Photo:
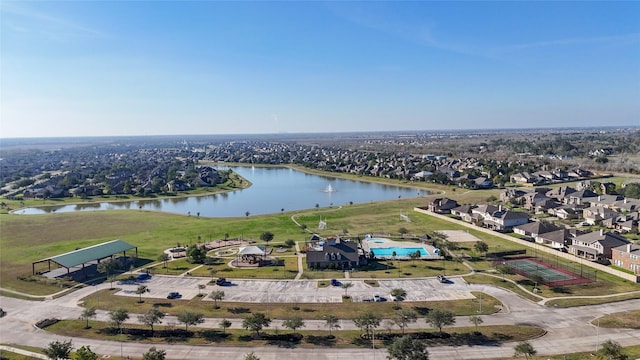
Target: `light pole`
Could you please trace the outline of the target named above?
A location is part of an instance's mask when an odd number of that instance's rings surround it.
[[[597,321],[597,325],[596,329],[597,333],[597,338],[595,351],[597,352],[598,351],[599,343],[599,318]]]

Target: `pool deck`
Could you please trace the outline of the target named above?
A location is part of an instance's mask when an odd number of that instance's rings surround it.
[[[420,257],[420,259],[427,260],[437,260],[442,259],[442,256],[435,254],[435,247],[427,244],[417,242],[403,241],[396,241],[388,239],[384,239],[381,243],[378,238],[374,238],[374,241],[369,241],[369,239],[362,240],[362,247],[365,252],[369,252],[373,249],[380,248],[387,248],[391,247],[406,248],[423,248],[428,254]],[[398,256],[394,257],[386,256],[376,256],[376,258],[381,259],[411,259],[407,256]]]

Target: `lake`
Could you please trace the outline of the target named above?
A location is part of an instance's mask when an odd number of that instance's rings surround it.
[[[428,195],[428,191],[411,188],[315,175],[287,168],[231,167],[233,171],[252,182],[252,186],[246,189],[213,195],[116,202],[91,203],[27,208],[15,211],[14,214],[42,214],[56,212],[139,209],[206,217],[243,217],[248,212],[252,215],[270,214],[279,212],[315,208],[316,204],[320,207],[338,206],[388,200],[403,198],[411,198]],[[229,169],[224,166],[217,169]]]

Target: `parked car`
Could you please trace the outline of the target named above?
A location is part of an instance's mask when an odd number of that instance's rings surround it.
[[[176,299],[181,298],[182,295],[178,292],[171,292],[167,295],[167,299]]]
[[[378,294],[374,294],[373,299],[374,302],[382,302],[386,300],[383,298]]]
[[[341,283],[337,280],[335,279],[331,279],[330,283],[332,287],[333,286],[341,286]]]
[[[150,279],[152,276],[150,274],[146,273],[142,273],[138,275],[137,278],[138,281],[142,281]]]
[[[219,277],[216,281],[216,285],[221,286],[225,286],[230,283],[223,277]]]
[[[444,275],[437,275],[437,279],[440,283],[444,283],[448,282],[448,281]]]

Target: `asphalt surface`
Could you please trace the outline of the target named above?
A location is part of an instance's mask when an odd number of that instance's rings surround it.
[[[483,325],[514,324],[527,324],[540,326],[548,331],[544,336],[530,341],[540,355],[560,354],[594,350],[598,344],[610,339],[627,346],[640,344],[640,330],[597,328],[589,323],[594,319],[605,314],[640,309],[640,299],[600,305],[563,309],[547,307],[530,301],[503,289],[485,285],[468,285],[460,279],[454,277],[452,283],[440,284],[434,279],[396,280],[379,280],[380,288],[370,288],[361,280],[349,279],[354,285],[348,293],[356,298],[364,298],[378,292],[383,298],[391,288],[400,287],[408,291],[408,300],[437,300],[469,297],[471,291],[481,291],[497,298],[503,303],[502,310],[492,315],[482,315]],[[25,345],[43,348],[53,341],[69,339],[35,328],[34,323],[44,318],[77,319],[82,311],[78,303],[85,296],[100,289],[108,288],[109,284],[84,288],[57,299],[41,301],[30,301],[0,296],[0,305],[8,314],[0,320],[0,343]],[[280,348],[273,346],[265,347],[191,346],[175,344],[158,344],[159,348],[166,350],[168,359],[243,359],[248,352],[253,352],[263,360],[314,359],[356,360],[361,359],[386,359],[386,349]],[[232,281],[233,285],[221,288],[226,292],[225,301],[286,302],[330,302],[340,298],[345,290],[335,287],[317,288],[315,281],[285,281],[243,280]],[[506,343],[496,346],[484,346],[430,347],[430,359],[488,359],[513,356],[513,343]],[[155,276],[145,284],[152,290],[145,297],[165,297],[169,291],[180,291],[185,299],[196,296],[200,290],[197,285],[210,281],[204,278]],[[151,344],[123,343],[111,341],[76,338],[72,340],[75,347],[90,345],[92,350],[103,356],[126,356],[139,357],[150,348]],[[306,320],[304,330],[326,329],[323,321]],[[122,296],[138,296],[130,292],[139,284],[120,284]],[[218,328],[219,319],[207,319],[202,327]],[[342,320],[340,329],[358,329],[351,321]],[[456,326],[471,325],[467,317],[457,317]],[[422,319],[416,324],[411,324],[409,328],[424,328],[429,327]],[[280,320],[274,319],[269,329],[283,328]],[[106,321],[108,316],[105,311],[98,311],[97,320]],[[163,324],[178,323],[175,317],[165,317]],[[232,320],[232,328],[241,328],[241,320]],[[131,323],[137,322],[137,315],[131,314]],[[214,286],[207,286],[206,292],[211,292]]]

